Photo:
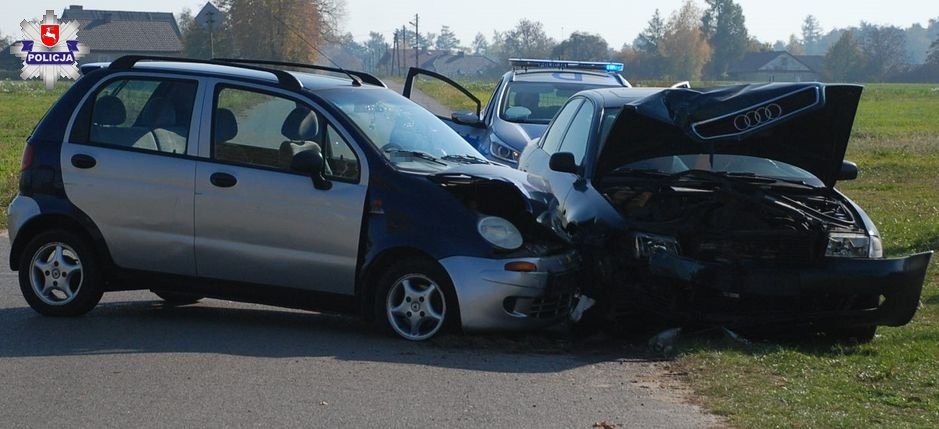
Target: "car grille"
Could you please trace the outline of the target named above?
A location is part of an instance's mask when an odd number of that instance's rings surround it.
[[[784,264],[803,264],[813,262],[824,248],[824,242],[819,240],[820,236],[815,234],[776,232],[739,232],[703,240],[692,246],[692,257],[707,261],[733,262],[743,260],[771,261]]]
[[[529,317],[543,320],[554,319],[568,314],[573,302],[573,294],[562,294],[533,299],[525,314]]]

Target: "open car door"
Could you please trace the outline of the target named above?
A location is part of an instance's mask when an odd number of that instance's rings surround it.
[[[446,76],[427,70],[411,67],[408,72],[403,91],[403,95],[434,114],[446,123],[474,147],[479,148],[482,138],[486,136],[488,130],[481,116],[481,101],[468,90]]]

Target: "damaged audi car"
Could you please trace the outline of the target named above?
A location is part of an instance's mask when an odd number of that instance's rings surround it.
[[[539,143],[527,146],[520,158],[519,168],[528,174],[529,181],[546,190],[553,202],[540,220],[580,251],[591,278],[584,283],[582,304],[596,300],[591,312],[593,320],[642,321],[677,324],[703,324],[739,329],[823,332],[835,338],[872,339],[878,326],[899,326],[908,323],[916,312],[931,251],[900,258],[885,258],[879,232],[864,210],[834,187],[837,181],[855,179],[858,166],[843,159],[863,87],[812,83],[731,86],[711,89],[612,88],[583,91],[566,102]]]

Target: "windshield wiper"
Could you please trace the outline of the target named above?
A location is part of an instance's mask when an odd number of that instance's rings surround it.
[[[486,160],[472,155],[464,154],[452,154],[441,157],[442,160],[459,162],[469,164],[492,164]]]
[[[789,179],[766,176],[761,176],[751,172],[731,172],[700,170],[689,170],[684,172],[676,174],[676,178],[692,177],[702,179],[714,178],[717,179],[723,178],[755,184],[775,185],[780,184],[787,184],[796,185],[811,189],[817,189],[817,187],[811,185],[802,180],[794,179]]]
[[[625,167],[620,167],[613,170],[612,173],[619,175],[631,175],[653,177],[666,177],[671,176],[671,174],[655,169],[636,169]]]
[[[448,166],[449,164],[441,161],[437,158],[430,154],[426,152],[413,150],[397,149],[386,149],[385,152],[391,154],[398,154],[408,156],[426,161],[437,164],[443,166]]]

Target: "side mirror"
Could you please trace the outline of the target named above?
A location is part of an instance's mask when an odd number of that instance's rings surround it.
[[[475,113],[471,112],[455,112],[451,114],[451,119],[455,122],[460,124],[473,126],[476,127],[482,127],[483,123],[481,119]]]
[[[293,156],[291,163],[291,170],[297,172],[308,174],[312,181],[315,188],[321,190],[327,190],[331,189],[332,183],[324,177],[325,161],[321,152],[317,150],[304,150]]]
[[[842,163],[837,180],[855,180],[858,176],[858,167],[856,163],[850,161],[844,160]]]
[[[549,160],[549,168],[554,171],[576,174],[579,172],[575,162],[574,155],[569,152],[558,152],[553,154],[552,154]]]

